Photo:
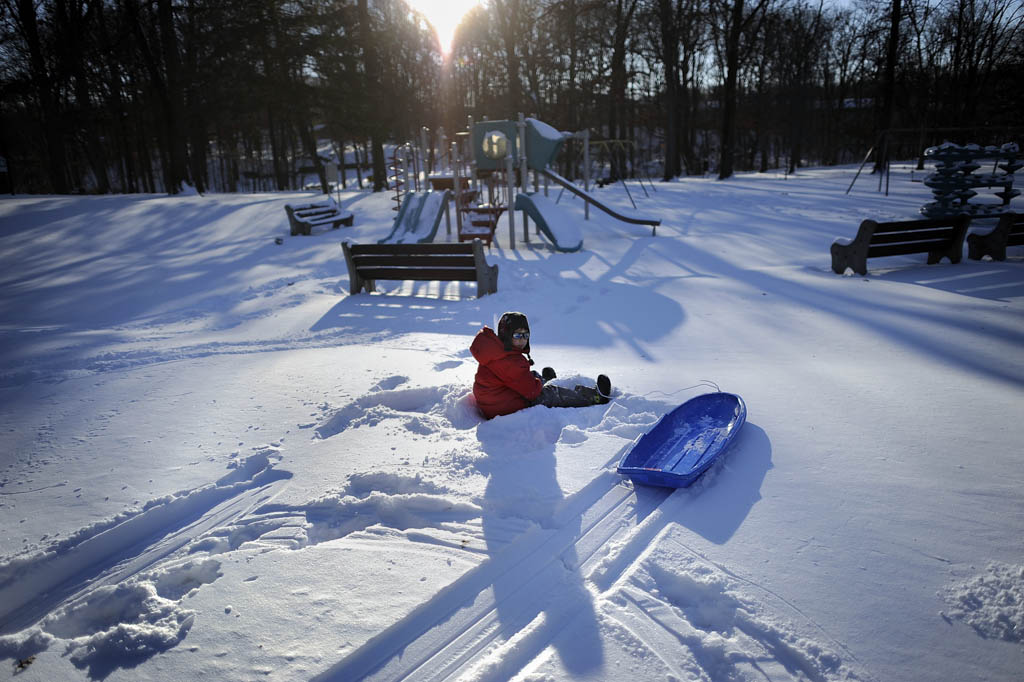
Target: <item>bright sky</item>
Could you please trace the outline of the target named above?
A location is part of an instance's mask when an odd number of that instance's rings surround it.
[[[434,28],[438,36],[442,52],[447,56],[451,51],[455,30],[462,18],[469,10],[478,5],[480,0],[406,0],[409,5],[422,13],[428,20]]]

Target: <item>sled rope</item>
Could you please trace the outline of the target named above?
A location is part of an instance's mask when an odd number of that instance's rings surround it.
[[[656,393],[669,397],[683,391],[695,389],[695,388],[708,387],[714,388],[716,392],[721,392],[720,387],[714,382],[710,380],[706,380],[702,379],[698,384],[678,389],[678,390],[668,393],[658,390],[650,391],[642,396],[646,397]]]

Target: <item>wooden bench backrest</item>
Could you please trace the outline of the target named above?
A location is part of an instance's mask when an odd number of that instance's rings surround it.
[[[373,291],[375,280],[458,281],[477,281],[477,297],[497,291],[498,265],[488,265],[485,260],[480,239],[472,243],[436,244],[431,243],[413,244],[374,244],[354,245],[346,242],[342,244],[349,270],[351,292],[355,294],[362,290]]]
[[[349,247],[354,255],[408,255],[429,254],[448,255],[473,254],[473,244],[443,243],[425,243],[423,244],[351,244]]]
[[[429,244],[380,244],[352,245],[350,249],[355,266],[360,276],[369,280],[383,280],[406,279],[422,281],[443,280],[466,281],[477,281],[476,264],[472,244]]]
[[[967,215],[946,218],[878,223],[869,219],[862,222],[854,239],[846,244],[838,240],[831,245],[832,269],[838,274],[843,274],[846,268],[852,268],[857,274],[867,275],[867,259],[877,257],[928,253],[928,264],[938,263],[943,258],[948,258],[952,264],[961,261],[963,244],[970,219]]]
[[[871,238],[867,256],[878,257],[928,252],[940,248],[955,238],[962,219],[957,218],[878,223]]]

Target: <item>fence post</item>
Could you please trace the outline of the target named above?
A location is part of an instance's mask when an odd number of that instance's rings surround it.
[[[515,180],[512,153],[510,149],[506,157],[506,175],[508,186],[508,205],[509,227],[510,248],[515,249],[515,228],[514,205],[514,190]],[[524,210],[524,231],[526,228],[526,219]]]

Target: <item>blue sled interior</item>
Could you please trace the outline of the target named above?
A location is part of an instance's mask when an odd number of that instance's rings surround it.
[[[746,418],[746,407],[740,396],[729,393],[717,392],[694,397],[666,414],[652,429],[640,436],[618,465],[617,472],[639,483],[650,485],[676,488],[689,486],[726,451],[738,434]]]

